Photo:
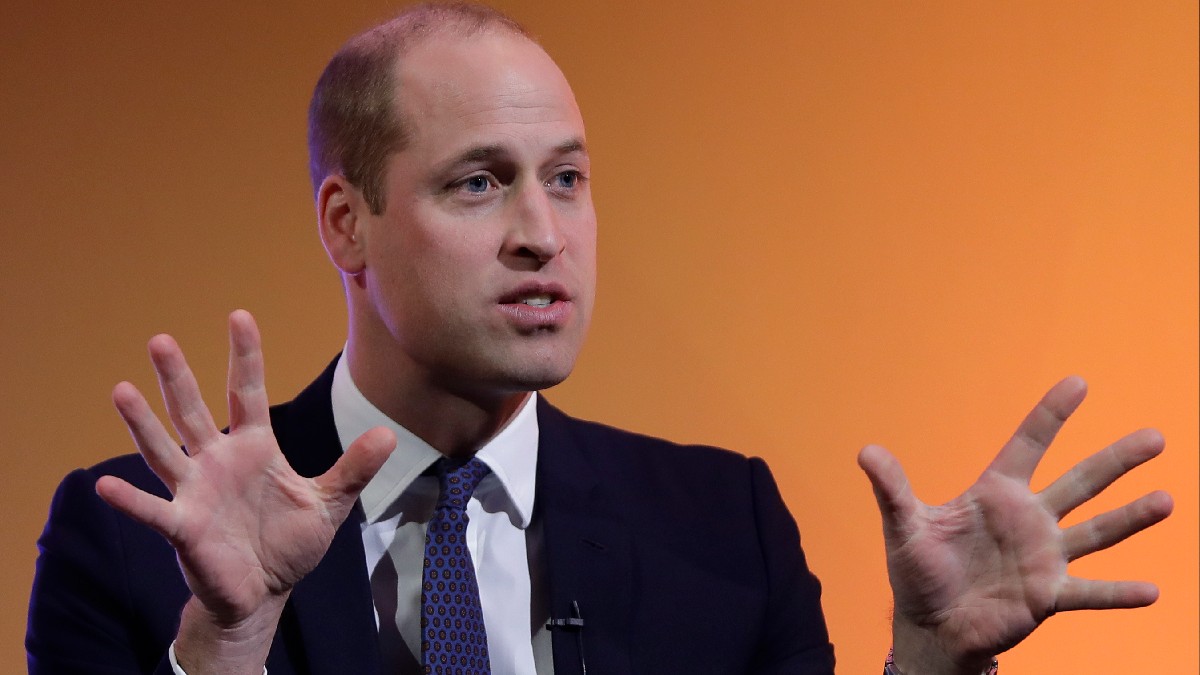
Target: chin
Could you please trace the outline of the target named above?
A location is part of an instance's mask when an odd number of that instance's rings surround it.
[[[442,361],[448,372],[453,373],[452,379],[464,390],[487,396],[539,391],[562,383],[573,371],[580,349],[582,340],[577,337],[559,334],[551,339],[510,343],[501,347],[493,343],[486,348],[460,352]]]
[[[506,382],[504,388],[514,392],[538,391],[552,387],[565,381],[573,369],[573,361],[570,365],[554,367],[542,367],[522,369],[505,373],[503,378]]]
[[[576,360],[577,350],[554,350],[549,353],[543,351],[535,354],[515,354],[502,365],[499,374],[500,386],[511,392],[525,392],[546,389],[562,383],[572,373]]]

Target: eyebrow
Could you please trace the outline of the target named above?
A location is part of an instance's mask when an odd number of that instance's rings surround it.
[[[473,147],[464,152],[446,164],[452,166],[490,159],[507,154],[506,150],[501,145],[489,145]]]
[[[463,164],[479,162],[509,155],[504,146],[497,144],[490,144],[470,148],[446,163],[445,167],[455,167]],[[561,155],[576,153],[587,154],[586,143],[580,138],[573,138],[554,146],[555,153]]]
[[[558,145],[555,149],[559,154],[566,154],[577,153],[588,154],[586,146],[582,138],[574,138]]]

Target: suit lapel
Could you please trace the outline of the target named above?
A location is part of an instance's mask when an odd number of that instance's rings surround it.
[[[361,507],[357,505],[336,533],[327,553],[315,569],[294,588],[282,627],[290,661],[306,661],[312,675],[339,675],[343,673],[374,675],[381,671],[379,647],[360,528],[363,517]],[[332,364],[290,404],[274,409],[272,423],[283,452],[295,470],[303,476],[314,477],[327,471],[341,455],[342,451],[333,418],[330,396],[334,365]]]
[[[550,616],[555,619],[570,618],[576,602],[585,625],[581,631],[555,629],[552,640],[556,675],[570,675],[581,672],[584,660],[593,673],[630,673],[630,652],[632,553],[623,501],[612,493],[618,487],[601,479],[606,474],[599,448],[589,448],[585,428],[538,397],[539,444],[535,517],[541,521],[550,596]]]

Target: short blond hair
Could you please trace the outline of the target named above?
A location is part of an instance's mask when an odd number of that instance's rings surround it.
[[[393,79],[396,61],[424,39],[438,35],[468,37],[487,31],[504,31],[533,40],[528,31],[515,20],[488,6],[467,2],[425,3],[408,8],[390,20],[350,38],[329,61],[316,84],[309,107],[308,126],[309,165],[314,196],[327,175],[341,175],[360,190],[373,213],[382,213],[385,205],[382,181],[387,158],[391,153],[403,150],[407,142],[405,123],[393,105],[396,94]]]

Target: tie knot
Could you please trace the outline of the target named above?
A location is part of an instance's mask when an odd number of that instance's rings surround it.
[[[446,509],[465,510],[467,504],[479,483],[490,471],[487,465],[475,457],[465,461],[444,457],[435,462],[434,470],[439,480],[440,488],[436,509]]]

